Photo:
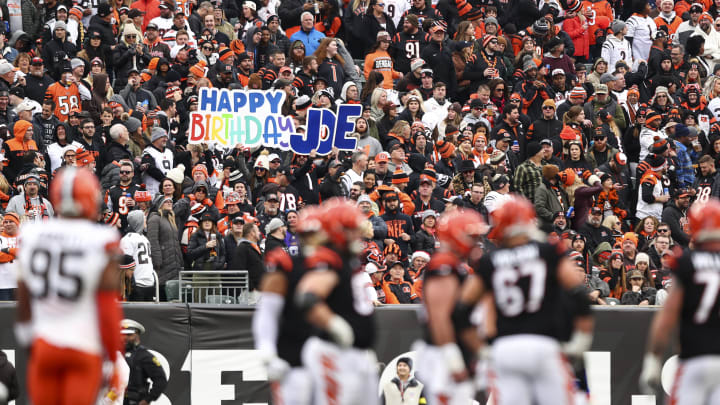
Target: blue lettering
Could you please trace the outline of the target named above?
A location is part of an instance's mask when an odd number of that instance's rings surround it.
[[[305,135],[301,134],[290,134],[290,147],[295,153],[302,154],[309,154],[313,149],[317,149],[320,139],[320,133],[322,110],[310,109],[307,116],[307,130]]]
[[[217,102],[217,89],[211,88],[201,88],[199,98],[199,110],[202,111],[212,112],[215,111],[215,106]]]
[[[284,99],[285,93],[282,91],[277,91],[273,92],[267,92],[266,95],[267,101],[270,103],[271,113],[276,114],[280,114],[280,108],[279,108],[282,103]]]
[[[233,112],[237,113],[238,112],[244,107],[247,102],[247,97],[245,93],[241,91],[235,91],[231,94],[233,94],[233,101],[234,105]]]
[[[326,155],[331,152],[333,145],[334,134],[336,119],[336,117],[332,110],[328,109],[322,109],[322,121],[318,130],[320,131],[320,144],[317,150],[317,154],[322,155]]]
[[[224,90],[221,90],[219,99],[217,107],[217,111],[223,111],[232,112],[228,91],[223,89]]]
[[[355,121],[348,118],[357,117],[362,114],[362,109],[360,105],[340,105],[338,109],[338,114],[335,127],[334,146],[340,150],[355,150],[357,146],[357,138],[346,136],[349,134],[354,132],[355,126]]]
[[[278,131],[278,126],[276,122],[275,117],[271,116],[267,116],[265,120],[264,131],[264,145],[274,147],[279,144],[279,139],[281,138],[281,134]]]
[[[264,103],[264,98],[262,94],[263,93],[261,93],[254,92],[249,94],[249,103],[250,113],[256,113],[258,108],[262,106]]]

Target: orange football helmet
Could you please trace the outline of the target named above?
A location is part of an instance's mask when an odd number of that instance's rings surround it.
[[[486,233],[488,228],[486,222],[480,214],[474,210],[464,210],[460,211],[454,211],[450,213],[441,215],[437,227],[437,232],[439,240],[447,243],[449,247],[458,253],[465,255],[469,254],[472,249],[475,245],[479,237]]]
[[[308,206],[299,211],[297,225],[297,232],[301,234],[313,233],[322,230],[322,213],[320,207],[315,205],[311,206]]]
[[[349,200],[342,198],[332,198],[323,204],[321,219],[323,229],[327,235],[329,241],[338,248],[346,249],[350,249],[349,243],[354,241],[347,231],[359,230],[361,225],[365,219],[357,205]]]
[[[688,215],[689,218],[690,232],[695,242],[704,242],[710,240],[720,240],[720,200],[714,197],[703,203],[694,203],[690,209]]]
[[[493,227],[488,236],[491,239],[498,240],[531,232],[536,229],[535,222],[536,214],[533,204],[522,196],[513,196],[497,208],[491,213],[490,220],[492,227]]]
[[[54,179],[51,183],[49,194],[51,202],[56,211],[61,215],[67,217],[74,217],[90,219],[94,221],[98,219],[99,206],[101,201],[100,186],[98,179],[90,170],[81,168],[71,167],[66,167],[59,171]]]

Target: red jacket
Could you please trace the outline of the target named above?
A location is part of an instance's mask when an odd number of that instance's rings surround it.
[[[564,20],[563,27],[565,31],[573,41],[575,49],[574,56],[589,57],[589,51],[590,39],[588,30],[583,28],[579,17],[577,16],[573,18]]]

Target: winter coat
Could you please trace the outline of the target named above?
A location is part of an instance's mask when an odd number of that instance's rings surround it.
[[[623,294],[621,298],[621,305],[638,305],[641,301],[647,300],[649,305],[655,305],[655,297],[658,291],[654,288],[647,287],[638,292],[628,291]]]
[[[32,38],[36,38],[40,34],[40,30],[42,23],[41,13],[36,7],[34,2],[30,0],[21,0],[22,27],[23,31]]]
[[[158,212],[154,212],[149,215],[147,222],[147,236],[151,246],[151,258],[159,279],[160,284],[164,284],[169,280],[177,279],[179,271],[183,269],[183,259],[180,245],[176,230],[171,225],[168,218],[159,214]]]
[[[413,251],[423,251],[427,252],[431,254],[435,251],[436,242],[436,238],[424,229],[420,229],[420,230],[416,232],[413,241]]]
[[[566,211],[567,209],[558,198],[557,193],[551,189],[549,184],[544,180],[543,183],[535,190],[534,203],[538,217],[545,226],[551,226],[554,214],[560,211]],[[569,200],[565,191],[560,188],[562,197],[565,204],[569,204]]]
[[[131,52],[127,43],[121,41],[116,47],[113,53],[113,64],[116,74],[115,89],[123,89],[127,83],[128,73],[132,68],[142,71],[150,61],[151,58],[146,45],[142,45],[144,49],[142,55],[137,54],[134,45]]]
[[[225,268],[225,257],[226,257],[223,237],[218,233],[215,234],[217,243],[215,249],[215,254],[211,254],[213,249],[208,248],[205,246],[208,241],[204,231],[199,229],[191,235],[189,243],[187,256],[192,263],[192,270],[221,270]]]
[[[242,239],[236,250],[236,258],[237,270],[247,270],[249,275],[249,288],[251,291],[259,288],[260,281],[265,271],[265,267],[263,261],[263,257],[258,246],[246,239]]]
[[[579,17],[577,16],[573,18],[566,18],[563,23],[563,29],[565,30],[572,40],[575,48],[574,56],[589,57],[589,47],[590,39],[588,31],[589,30],[583,29],[582,24]]]

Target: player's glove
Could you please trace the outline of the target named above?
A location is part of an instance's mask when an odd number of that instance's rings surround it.
[[[331,338],[339,345],[343,347],[349,347],[353,344],[354,340],[354,333],[351,326],[343,318],[338,315],[334,315],[329,321],[327,331]]]
[[[32,341],[34,333],[30,322],[16,322],[14,329],[15,338],[18,345],[25,348],[29,347]]]
[[[291,367],[288,362],[280,358],[275,356],[267,360],[266,364],[268,379],[270,381],[282,381],[289,371]]]
[[[660,391],[661,387],[661,372],[662,366],[660,358],[656,355],[651,353],[646,353],[644,358],[642,371],[640,375],[639,386],[642,393],[648,395],[653,395]]]
[[[570,357],[575,359],[582,358],[584,352],[589,350],[591,348],[592,340],[592,334],[575,330],[570,340],[562,345],[562,350],[564,354]]]

